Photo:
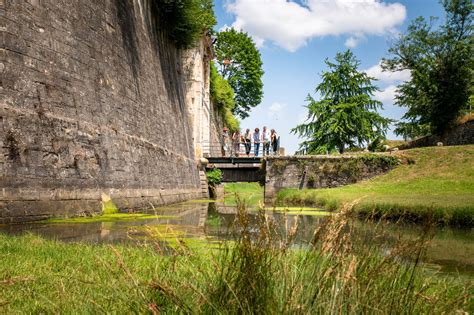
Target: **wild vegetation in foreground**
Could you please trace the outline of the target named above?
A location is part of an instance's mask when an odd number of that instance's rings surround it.
[[[194,249],[175,241],[175,246],[165,251],[158,241],[135,246],[124,246],[69,244],[47,240],[31,235],[16,237],[0,235],[0,313],[144,313],[256,313],[260,314],[329,313],[427,313],[432,314],[473,312],[472,283],[433,275],[420,268],[419,263],[428,234],[423,234],[420,238],[380,247],[373,242],[368,245],[363,234],[357,233],[345,210],[331,217],[315,231],[312,241],[302,245],[294,241],[299,226],[295,225],[283,231],[261,211],[253,223],[240,203],[234,227],[237,235],[235,240],[223,243],[217,249],[203,248]],[[383,231],[377,231],[374,237],[383,241]],[[383,255],[379,248],[386,248]]]
[[[332,210],[340,208],[343,204],[357,201],[356,211],[364,215],[370,215],[385,216],[389,218],[402,219],[413,221],[433,220],[440,223],[464,226],[474,226],[474,145],[460,146],[420,148],[398,152],[402,158],[408,159],[409,163],[403,164],[386,174],[366,181],[338,188],[297,190],[290,189],[281,191],[277,197],[277,203],[288,205],[316,205]]]

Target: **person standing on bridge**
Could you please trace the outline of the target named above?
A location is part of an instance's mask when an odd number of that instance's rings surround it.
[[[245,133],[243,137],[244,144],[245,146],[245,150],[247,157],[249,157],[251,149],[251,143],[252,135],[250,131],[251,130],[247,128]]]
[[[279,139],[279,138],[275,130],[276,129],[271,129],[270,136],[271,145],[272,149],[273,155],[278,155]]]
[[[270,141],[270,134],[265,125],[263,128],[261,139],[262,144],[263,142],[263,156],[268,155],[269,155]]]
[[[226,127],[223,128],[222,139],[222,152],[221,152],[223,157],[225,157],[229,149],[229,129]]]
[[[257,157],[258,157],[259,152],[260,140],[260,132],[259,128],[255,128],[254,135],[253,133],[254,149],[254,156]]]
[[[239,155],[240,149],[241,135],[240,130],[238,130],[233,133],[232,138],[233,150],[234,156],[238,157]]]

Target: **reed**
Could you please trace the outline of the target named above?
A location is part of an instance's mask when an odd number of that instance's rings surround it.
[[[370,237],[354,228],[355,222],[351,219],[352,205],[346,206],[338,214],[331,216],[314,230],[313,238],[304,243],[297,238],[300,228],[298,221],[283,217],[282,222],[278,222],[261,209],[256,216],[254,211],[248,213],[246,203],[237,197],[237,215],[232,227],[234,239],[211,246],[194,246],[178,238],[167,246],[162,238],[152,239],[134,246],[70,244],[47,240],[31,235],[17,237],[0,235],[0,313],[115,313],[254,314],[277,314],[393,313],[397,314],[426,313],[433,314],[474,312],[472,280],[438,276],[423,269],[420,262],[426,244],[430,239],[429,227],[420,236],[409,239],[401,238],[395,244],[386,240],[383,224],[376,225]]]
[[[187,295],[181,295],[183,287],[176,289],[164,280],[159,287],[169,288],[160,291],[162,301],[181,309],[183,305],[197,313],[294,314],[305,313],[429,313],[436,314],[472,310],[472,285],[465,287],[448,279],[427,275],[420,265],[426,243],[430,240],[430,228],[413,240],[401,240],[395,245],[381,244],[380,240],[384,240],[383,225],[378,226],[372,237],[378,240],[367,240],[365,234],[357,234],[351,218],[352,206],[347,206],[337,215],[329,217],[326,223],[316,229],[313,239],[308,244],[295,244],[294,240],[298,230],[298,224],[293,225],[282,231],[280,223],[275,222],[262,211],[255,217],[248,214],[245,205],[238,199],[238,213],[233,229],[237,232],[235,242],[224,243],[219,251],[215,252],[210,259],[212,271],[195,266],[191,267],[204,282],[191,286]]]

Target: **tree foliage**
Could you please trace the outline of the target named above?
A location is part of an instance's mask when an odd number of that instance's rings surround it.
[[[469,105],[472,94],[474,55],[473,47],[472,20],[473,5],[471,0],[442,0],[446,13],[445,24],[433,29],[438,19],[432,18],[428,21],[421,17],[414,20],[409,26],[406,33],[402,35],[389,50],[393,57],[383,61],[384,68],[391,71],[411,70],[411,80],[401,84],[398,88],[395,104],[409,108],[404,116],[405,121],[398,124],[397,133],[409,138],[427,134],[442,134]]]
[[[215,49],[220,74],[229,82],[235,93],[235,99],[236,105],[232,112],[244,119],[249,116],[248,111],[259,104],[263,96],[263,86],[262,79],[263,73],[261,56],[253,41],[247,33],[239,32],[234,29],[231,29],[218,33],[216,38]]]
[[[232,112],[235,107],[234,92],[232,88],[228,82],[219,74],[215,65],[212,61],[211,63],[210,80],[210,91],[211,97],[219,112],[222,118],[224,123],[232,132],[238,130],[240,127],[239,121],[235,118]]]
[[[310,154],[322,154],[336,150],[343,153],[346,148],[352,148],[366,144],[380,137],[384,137],[390,120],[382,117],[377,113],[377,109],[382,107],[382,103],[371,98],[377,89],[372,83],[373,78],[369,77],[366,73],[357,71],[360,62],[356,59],[351,51],[347,50],[346,52],[337,54],[334,63],[326,59],[326,63],[330,70],[322,74],[322,82],[317,86],[315,91],[320,94],[321,99],[317,101],[309,94],[307,98],[308,118],[306,123],[300,124],[291,131],[309,139],[300,144],[301,151]]]
[[[180,48],[188,48],[197,42],[200,36],[211,30],[213,26],[217,23],[214,13],[212,0],[152,0],[157,10],[159,21],[162,27],[166,30],[169,37]]]

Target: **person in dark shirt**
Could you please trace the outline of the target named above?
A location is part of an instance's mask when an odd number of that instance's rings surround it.
[[[275,129],[271,129],[270,138],[272,150],[274,155],[278,155],[279,143],[279,137],[276,132]]]
[[[250,129],[246,129],[246,131],[243,137],[244,144],[245,146],[245,150],[247,157],[249,157],[251,149],[252,133],[251,135]]]
[[[254,153],[255,157],[258,157],[260,144],[260,132],[259,128],[255,128],[255,131],[253,135],[254,147]]]

